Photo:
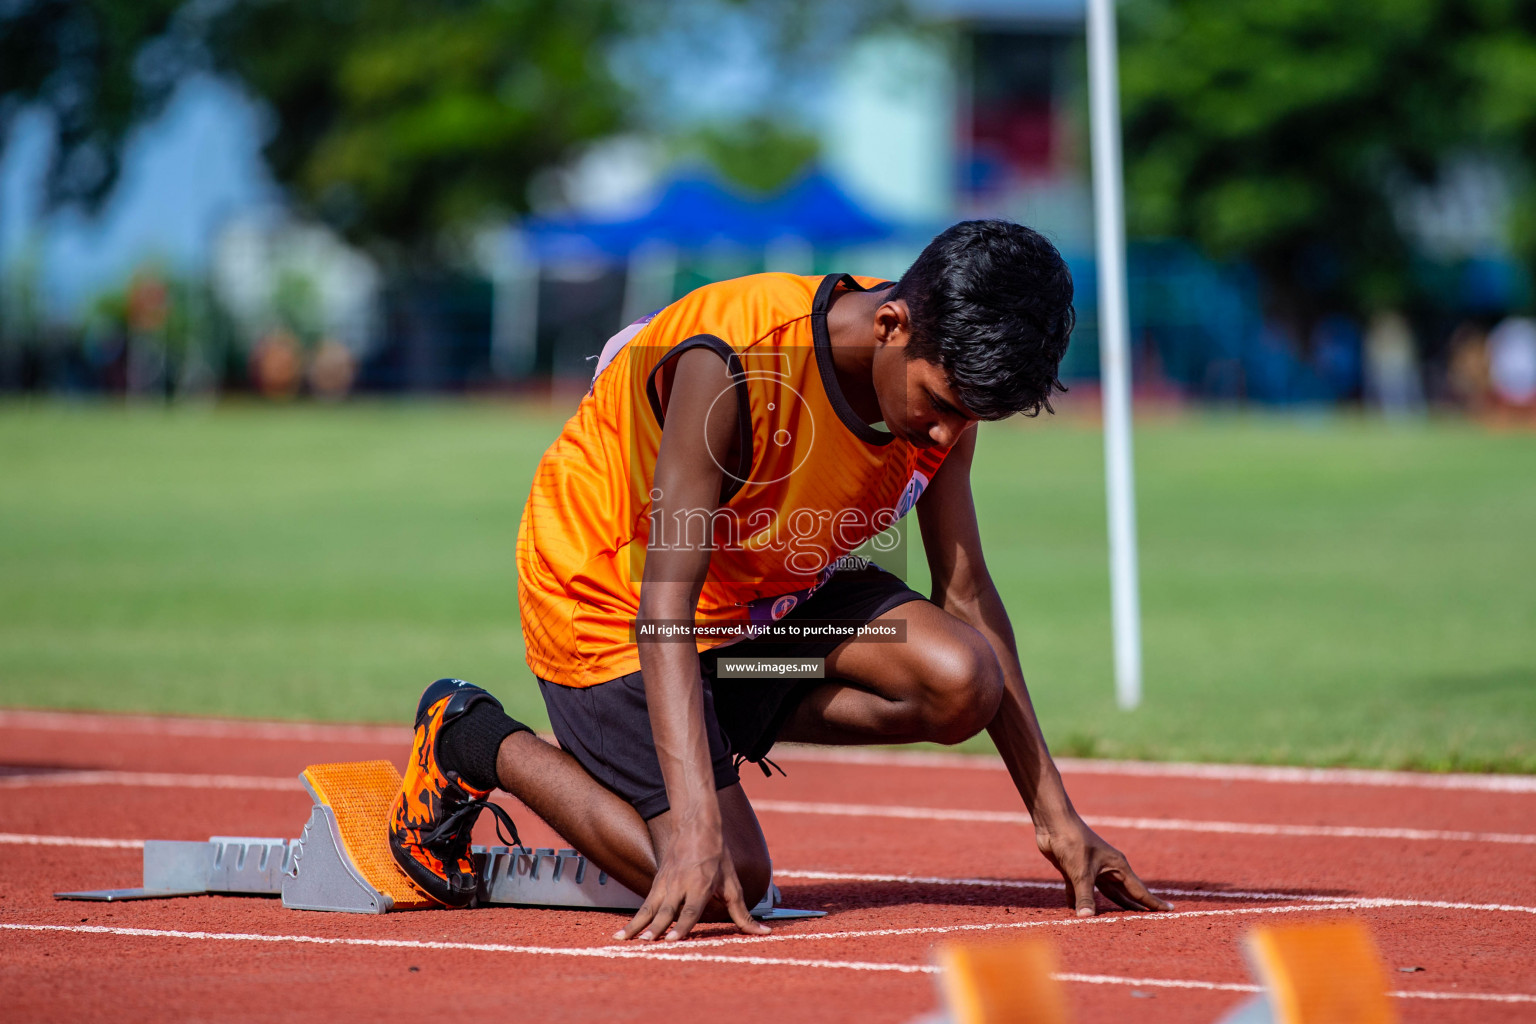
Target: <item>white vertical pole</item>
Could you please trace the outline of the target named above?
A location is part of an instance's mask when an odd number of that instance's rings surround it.
[[[1116,688],[1118,704],[1122,709],[1134,709],[1141,703],[1142,663],[1131,431],[1126,272],[1115,12],[1113,0],[1087,0],[1088,63],[1099,303],[1099,324]]]

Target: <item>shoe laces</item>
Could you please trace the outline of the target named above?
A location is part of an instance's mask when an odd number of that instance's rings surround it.
[[[503,843],[513,847],[523,846],[509,811],[499,805],[491,802],[488,797],[465,802],[441,819],[434,828],[422,835],[421,844],[430,848],[442,847],[456,855],[462,846],[467,845],[472,824],[482,810],[489,810],[496,819],[497,836]]]

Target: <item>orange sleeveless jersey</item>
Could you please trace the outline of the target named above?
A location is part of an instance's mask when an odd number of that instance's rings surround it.
[[[861,421],[841,393],[832,364],[825,314],[838,289],[880,286],[878,279],[761,274],[702,287],[610,339],[601,356],[591,389],[540,462],[521,521],[517,545],[520,614],[529,667],[539,678],[574,687],[592,686],[640,669],[634,633],[645,555],[654,528],[663,531],[660,543],[697,543],[706,528],[715,546],[695,617],[713,636],[696,640],[700,650],[743,638],[752,623],[779,619],[835,572],[837,560],[883,532],[912,508],[949,450],[919,448]],[[723,356],[735,382],[718,398],[738,408],[740,451],[751,455],[727,465],[720,510],[679,521],[652,522],[651,489],[664,418],[663,365],[694,346],[707,346]]]

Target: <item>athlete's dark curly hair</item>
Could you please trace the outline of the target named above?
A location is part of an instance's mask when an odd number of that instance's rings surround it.
[[[1000,419],[1019,411],[1031,416],[1054,411],[1049,401],[1052,391],[1067,391],[1056,376],[1075,322],[1073,280],[1065,262],[1053,243],[1029,228],[999,219],[959,222],[931,240],[889,295],[907,301],[911,335],[906,351],[908,359],[921,358],[941,366],[964,407],[984,419]]]

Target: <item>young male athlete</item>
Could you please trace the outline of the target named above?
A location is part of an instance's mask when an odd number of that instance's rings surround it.
[[[1069,903],[1081,917],[1096,913],[1095,886],[1123,909],[1169,909],[1074,811],[1036,722],[1007,616],[984,561],[968,479],[979,421],[1047,408],[1073,323],[1071,276],[1057,250],[1037,232],[1004,221],[959,223],[934,239],[895,285],[866,278],[764,274],[703,287],[612,338],[601,355],[591,389],[539,465],[517,537],[520,611],[527,652],[560,747],[541,741],[484,690],[457,679],[438,680],[420,698],[412,760],[392,816],[390,838],[397,862],[431,896],[448,907],[469,905],[477,887],[469,846],[472,823],[485,808],[511,827],[507,812],[486,800],[498,785],[518,798],[604,871],[647,898],[617,938],[682,939],[700,919],[729,920],[749,934],[767,931],[747,913],[770,885],[769,851],[736,772],[742,760],[760,762],[778,740],[826,744],[958,742],[986,728],[995,742],[1034,821],[1037,847],[1064,877]],[[931,600],[883,569],[847,558],[915,507],[933,577]],[[825,679],[729,678],[720,658],[825,658]],[[808,629],[828,622],[870,624],[905,640],[878,644]]]

